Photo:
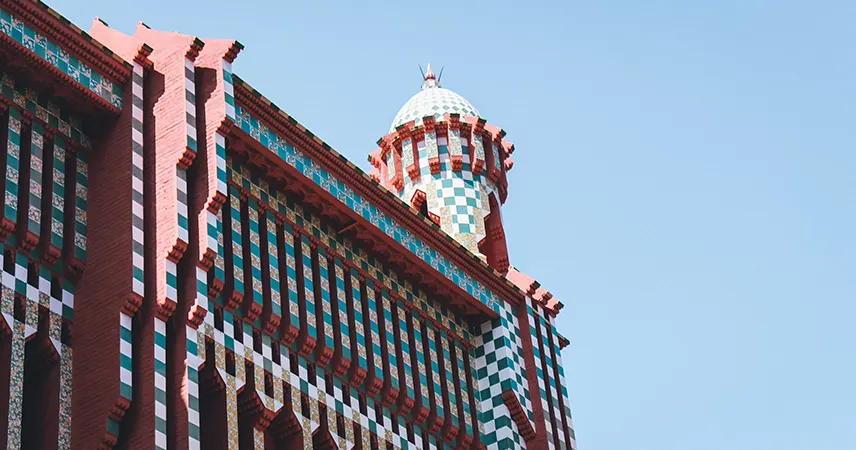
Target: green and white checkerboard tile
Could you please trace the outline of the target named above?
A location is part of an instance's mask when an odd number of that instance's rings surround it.
[[[371,341],[371,350],[372,366],[368,370],[374,370],[375,377],[381,381],[384,379],[383,370],[383,364],[381,352],[380,330],[378,325],[377,312],[378,308],[376,298],[374,281],[366,279],[366,304],[369,334]]]
[[[301,255],[303,267],[304,289],[304,301],[306,313],[306,322],[303,326],[307,336],[317,341],[318,333],[316,323],[317,306],[314,299],[314,282],[313,267],[311,253],[311,243],[309,237],[302,233],[294,238],[300,240]]]
[[[40,123],[34,121],[31,125],[30,150],[30,178],[27,228],[28,232],[33,234],[38,238],[40,234],[41,226],[41,208],[44,147],[44,126]]]
[[[448,335],[444,330],[440,329],[438,333],[441,344],[442,355],[445,384],[443,391],[448,400],[449,406],[449,416],[454,427],[460,428],[459,416],[457,402],[456,385],[460,383],[455,382],[456,378],[454,375],[452,367],[452,354],[450,350],[450,339]]]
[[[244,272],[242,227],[241,216],[241,206],[240,193],[235,187],[230,185],[229,190],[228,206],[229,210],[229,231],[230,241],[232,253],[231,262],[232,272],[232,276],[230,280],[233,290],[242,295],[244,294]]]
[[[356,268],[349,268],[348,272],[350,276],[352,303],[351,303],[353,314],[354,334],[355,338],[354,345],[356,353],[356,362],[360,368],[367,372],[369,370],[368,363],[367,343],[364,325],[365,318],[363,313],[359,274]]]
[[[402,360],[398,363],[403,369],[403,373],[405,390],[399,394],[411,399],[416,400],[413,379],[413,369],[411,363],[411,348],[408,335],[409,323],[404,302],[400,301],[396,302],[397,317],[399,334],[395,339],[398,341],[401,349]],[[412,303],[412,294],[410,294],[410,300]]]
[[[478,117],[479,113],[466,99],[450,90],[438,87],[432,87],[423,89],[408,100],[395,117],[389,131],[391,133],[399,126],[414,119],[416,125],[421,125],[423,117],[432,116],[437,120],[441,119],[444,115],[456,113],[461,115],[461,117],[470,116]]]
[[[58,449],[70,449],[71,419],[71,380],[72,349],[61,342],[62,321],[64,317],[73,318],[73,288],[70,283],[63,283],[61,289],[63,300],[52,297],[53,276],[50,270],[44,267],[39,267],[35,285],[28,284],[29,262],[26,256],[16,254],[12,274],[3,270],[0,280],[0,289],[2,289],[2,316],[11,331],[12,336],[8,426],[7,439],[8,448],[21,448],[21,424],[23,401],[23,389],[26,339],[36,333],[39,323],[39,307],[48,308],[48,336],[57,353],[60,365],[59,392],[60,397],[58,439]],[[25,297],[25,319],[22,323],[14,318],[15,294]],[[5,267],[5,255],[0,251],[0,267]]]
[[[76,153],[76,182],[75,205],[74,247],[74,257],[78,260],[85,263],[86,259],[87,231],[87,217],[86,213],[87,209],[88,183],[88,153],[80,151]]]
[[[14,224],[17,222],[20,166],[20,157],[21,131],[22,127],[20,110],[11,106],[8,110],[8,127],[6,149],[6,169],[4,201],[4,218]]]
[[[188,203],[187,180],[187,171],[180,167],[176,167],[177,208],[178,239],[185,243],[185,244],[189,242],[189,222]]]
[[[51,200],[51,233],[50,244],[61,252],[63,248],[64,224],[65,190],[66,162],[67,146],[65,139],[60,136],[55,135],[53,145],[52,195]]]
[[[296,290],[297,283],[295,246],[294,245],[294,230],[291,224],[283,223],[284,255],[285,253],[287,285],[288,318],[284,317],[283,320],[289,320],[291,325],[296,329],[300,329],[301,327],[299,315],[300,309],[298,298],[298,294]]]
[[[196,109],[195,86],[195,69],[193,61],[189,58],[185,58],[185,83],[186,105],[186,119],[187,149],[191,150],[195,154],[197,151]]]
[[[259,310],[263,310],[264,300],[262,274],[261,253],[259,227],[259,205],[256,199],[248,196],[247,201],[249,245],[250,255],[250,266],[252,301],[258,305]]]
[[[330,272],[328,266],[327,251],[322,246],[317,247],[318,269],[319,273],[318,276],[320,291],[323,332],[323,337],[324,345],[331,350],[335,348],[335,335],[333,325],[332,308],[330,292]]]
[[[223,59],[222,66],[224,82],[224,89],[226,108],[226,117],[231,120],[235,120],[236,111],[235,110],[234,87],[233,80],[232,63]]]
[[[154,378],[155,406],[155,447],[160,450],[167,450],[167,411],[166,372],[167,356],[166,341],[167,337],[166,326],[166,322],[156,316],[154,319],[154,369],[155,373]]]
[[[279,252],[277,240],[277,227],[275,215],[271,210],[266,210],[264,214],[267,249],[269,280],[269,291],[267,294],[271,300],[271,313],[278,317],[282,317],[281,302],[281,289],[279,269]]]
[[[354,363],[351,351],[351,330],[349,322],[349,308],[347,298],[345,279],[347,268],[343,266],[343,262],[340,257],[335,257],[334,262],[334,269],[336,292],[336,297],[333,301],[337,303],[339,326],[339,341],[343,358],[352,363]]]
[[[386,348],[389,374],[389,380],[387,380],[391,387],[400,392],[401,388],[399,382],[398,363],[396,349],[396,342],[398,342],[394,329],[392,310],[389,291],[385,289],[381,291],[381,300],[380,304],[382,308],[379,312],[383,315],[384,330],[380,332]]]

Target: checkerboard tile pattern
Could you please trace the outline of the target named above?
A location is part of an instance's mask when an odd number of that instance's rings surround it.
[[[189,58],[185,58],[185,83],[186,105],[186,123],[187,149],[195,155],[198,149],[196,123],[196,109],[195,86],[195,69],[193,61]]]
[[[57,431],[58,449],[70,449],[71,419],[71,374],[72,350],[60,340],[63,319],[73,319],[73,287],[70,283],[56,279],[49,268],[41,266],[30,266],[27,256],[20,254],[13,254],[14,262],[11,266],[12,272],[6,272],[6,256],[0,251],[0,268],[4,268],[0,274],[0,290],[2,294],[2,319],[11,332],[11,361],[7,442],[8,448],[21,448],[21,427],[23,400],[24,369],[26,353],[26,340],[36,333],[39,326],[39,307],[48,309],[48,337],[57,353],[59,364],[59,393],[60,397],[59,414],[59,427]],[[24,322],[15,318],[15,299],[16,295],[24,298]],[[29,270],[37,270],[37,276],[31,278]],[[61,298],[52,297],[55,291],[61,292]]]
[[[63,137],[55,135],[53,145],[53,161],[52,180],[51,203],[51,223],[50,227],[51,233],[50,244],[60,254],[62,253],[63,243],[65,214],[64,210],[65,206],[65,182],[67,145]]]
[[[144,124],[143,109],[143,95],[144,69],[140,64],[135,62],[133,68],[132,93],[132,174],[131,178],[132,198],[132,223],[133,259],[133,292],[141,298],[144,296],[144,257],[143,253],[144,243],[144,193],[143,184],[144,162],[144,153],[143,128]],[[61,210],[63,200],[56,201],[56,184],[55,182],[54,194],[55,202]],[[54,145],[55,153],[63,152],[63,149],[57,150],[56,139]],[[55,173],[57,167],[55,162],[54,169]],[[61,218],[58,223],[63,223]],[[56,162],[60,158],[55,157]],[[61,242],[57,247],[61,248]],[[61,158],[64,160],[64,153]]]
[[[397,127],[411,120],[415,120],[417,125],[422,123],[423,117],[432,116],[437,120],[446,114],[456,113],[465,116],[479,116],[479,112],[463,97],[447,89],[438,87],[425,88],[409,99],[396,115],[388,132],[394,132]]]
[[[475,357],[473,362],[477,375],[477,381],[480,394],[479,416],[484,428],[482,435],[482,441],[489,449],[523,445],[523,440],[502,399],[502,393],[506,391],[513,392],[531,421],[533,416],[523,363],[520,333],[516,318],[510,305],[503,305],[503,311],[500,318],[483,323],[479,334],[475,340]]]
[[[298,222],[304,231],[335,251],[345,253],[346,258],[356,263],[366,275],[366,302],[373,301],[366,311],[353,310],[355,329],[354,336],[359,336],[356,332],[357,324],[363,323],[362,319],[368,319],[369,329],[374,332],[372,343],[372,358],[382,370],[368,369],[375,370],[375,376],[386,376],[382,369],[383,359],[378,360],[385,350],[388,356],[396,358],[398,349],[395,342],[395,319],[400,319],[397,325],[401,326],[400,316],[394,312],[404,309],[399,298],[419,299],[414,305],[428,317],[458,334],[463,336],[462,340],[470,340],[469,334],[458,319],[449,319],[421,293],[413,293],[413,288],[407,283],[403,283],[378,264],[363,251],[351,252],[351,244],[340,238],[332,238],[326,233],[335,231],[326,229],[317,218],[310,218],[295,205],[291,206],[277,197],[277,206],[260,204],[266,211],[279,210],[278,206],[283,204],[286,221],[281,224],[284,232],[291,221]],[[342,387],[346,382],[333,376],[335,387],[333,397],[324,397],[325,376],[332,376],[323,368],[315,366],[316,380],[308,380],[308,365],[313,363],[292,353],[285,346],[280,349],[280,364],[274,364],[267,349],[271,341],[265,333],[263,337],[263,350],[261,355],[247,353],[243,358],[253,361],[256,367],[264,367],[264,371],[275,376],[280,372],[289,373],[289,357],[298,358],[300,369],[297,377],[289,376],[290,386],[299,386],[298,391],[309,393],[310,397],[341,413],[348,419],[356,416],[364,429],[376,432],[383,442],[392,442],[396,448],[422,448],[419,444],[407,440],[407,431],[400,419],[397,428],[393,427],[392,411],[380,405],[379,398],[366,398],[367,414],[353,413],[359,402],[356,389],[349,389],[350,395],[346,401]],[[437,389],[434,401],[443,409],[445,391],[449,389],[448,381],[457,376],[453,369],[457,361],[453,362],[452,347],[458,345],[446,329],[430,325],[435,337],[433,341],[435,355],[446,358],[436,364],[435,371],[447,382]],[[238,330],[233,328],[234,314],[223,311],[223,331],[216,330],[206,315],[206,323],[201,327],[200,336],[213,335],[213,339],[239,355],[245,350],[249,352],[250,348],[241,343],[251,342],[254,325],[243,323],[244,338],[233,337]],[[344,277],[348,276],[351,287],[350,294],[354,300],[347,306],[362,304],[359,275],[355,267],[348,268],[335,256],[333,266],[319,266],[319,281],[335,282],[337,289],[336,301],[340,299],[339,291],[345,294],[346,283]],[[266,197],[263,193],[268,187],[251,177],[243,170],[234,170],[232,175],[241,174],[232,181],[248,189],[235,195],[259,196],[272,203],[270,195]],[[366,436],[350,438],[354,431],[347,426],[345,436],[334,436],[336,440],[344,439],[347,443],[368,438]],[[453,391],[450,407],[458,408],[458,388],[452,385]],[[327,259],[326,250],[319,244],[317,252],[321,262]],[[362,353],[362,364],[368,367],[365,352],[358,349],[357,354]],[[436,443],[435,448],[451,448],[448,443]],[[358,338],[353,341],[358,348],[366,340]],[[304,260],[309,268],[315,255],[309,254],[309,260]],[[298,237],[304,244],[308,237],[302,233]],[[340,312],[351,314],[352,309],[341,308]],[[196,344],[197,351],[204,346],[204,340]],[[394,358],[393,365],[397,371],[400,365]],[[365,313],[366,317],[357,317],[357,313]],[[350,320],[346,315],[341,321],[346,322]],[[414,441],[419,432],[414,429]],[[339,266],[343,279],[339,280]],[[395,377],[401,377],[403,373],[397,372]],[[383,323],[383,331],[380,330],[379,323]],[[236,361],[236,367],[242,365]],[[398,296],[393,300],[393,293]],[[440,415],[445,418],[445,411]],[[370,317],[374,312],[374,320]],[[346,406],[353,409],[346,410]],[[236,309],[235,314],[240,314]]]
[[[167,337],[166,322],[160,318],[154,317],[154,339],[155,375],[154,379],[155,405],[155,447],[159,450],[167,450],[167,435],[166,372],[167,356],[166,341]]]

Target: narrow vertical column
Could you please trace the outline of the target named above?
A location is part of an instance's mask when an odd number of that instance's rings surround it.
[[[444,329],[439,329],[438,336],[442,353],[442,379],[444,383],[443,393],[444,395],[444,405],[446,409],[446,417],[443,431],[444,439],[448,442],[454,441],[458,434],[460,428],[458,412],[455,377],[453,371],[452,354],[450,350],[450,338]]]
[[[459,441],[461,445],[466,448],[472,443],[474,434],[470,403],[468,396],[470,381],[467,376],[464,361],[465,348],[459,340],[455,339],[452,340],[454,355],[454,366],[456,385],[456,394],[458,398],[459,412],[459,416],[461,421],[464,425],[462,429],[463,433],[459,435],[460,437]]]
[[[214,133],[215,147],[214,155],[216,172],[216,190],[205,211],[206,219],[207,238],[205,242],[200,244],[200,253],[204,261],[213,266],[209,268],[208,282],[209,296],[213,298],[221,293],[225,285],[225,275],[223,229],[223,205],[228,195],[226,159],[226,138],[219,132]]]
[[[394,329],[394,325],[389,291],[384,288],[381,292],[381,303],[382,325],[383,329],[381,332],[383,344],[384,368],[384,373],[385,381],[383,389],[383,401],[384,405],[389,406],[396,402],[400,391],[396,345],[397,338]]]
[[[293,343],[299,334],[301,326],[300,319],[300,306],[297,288],[296,258],[294,240],[294,230],[291,224],[287,223],[283,223],[277,230],[280,254],[279,258],[280,268],[280,277],[284,276],[285,284],[287,288],[286,302],[286,307],[287,311],[283,311],[283,314],[288,314],[287,318],[282,323],[281,329],[283,338],[289,345]]]
[[[481,135],[473,131],[472,136],[473,154],[474,158],[472,166],[472,170],[474,174],[478,175],[482,173],[484,167],[485,161],[485,155],[484,148]]]
[[[423,326],[422,318],[418,310],[415,307],[410,313],[413,343],[415,350],[415,363],[418,375],[419,396],[416,400],[416,408],[414,411],[414,415],[416,422],[420,423],[426,420],[430,412],[431,405],[430,390],[427,367],[428,361],[426,358],[424,337],[422,332]]]
[[[561,448],[567,449],[571,448],[571,443],[575,444],[571,437],[570,410],[568,400],[567,390],[565,385],[561,362],[559,357],[560,351],[554,330],[554,326],[550,317],[550,320],[545,322],[545,327],[547,334],[547,340],[549,344],[550,359],[552,363],[553,379],[555,387],[557,404],[556,405],[557,425],[561,423],[561,432],[557,433]]]
[[[356,364],[353,363],[349,374],[350,383],[355,387],[361,385],[365,379],[368,372],[367,346],[364,325],[364,318],[362,305],[361,286],[360,274],[356,268],[349,267],[345,285],[351,287],[348,291],[348,298],[349,314],[348,321],[351,331],[351,337],[355,354]]]
[[[49,244],[46,248],[46,253],[50,259],[55,262],[62,254],[63,246],[63,237],[65,198],[65,185],[66,163],[67,144],[64,138],[54,134],[53,149],[53,162],[51,198],[51,221],[50,228],[51,234]],[[141,175],[140,173],[140,185],[142,184]]]
[[[317,245],[313,250],[314,280],[314,290],[316,305],[320,306],[316,319],[316,327],[322,334],[320,341],[316,343],[316,362],[321,366],[325,368],[332,358],[335,347],[332,312],[330,293],[330,274],[328,266],[328,260],[326,248]]]
[[[562,420],[566,439],[569,449],[576,450],[576,445],[573,420],[572,417],[568,392],[564,372],[561,355],[561,349],[556,341],[557,337],[554,332],[552,335],[553,345],[553,358],[555,375],[558,381],[559,388],[561,392],[562,414],[563,412]],[[552,317],[550,317],[550,323],[554,327],[551,329],[555,330]]]
[[[546,336],[545,323],[540,314],[536,314],[535,321],[535,326],[537,338],[536,354],[541,359],[541,378],[539,381],[539,387],[544,390],[543,395],[546,400],[545,417],[548,441],[559,448],[559,433],[561,433],[557,425],[557,397],[555,389],[555,382],[552,378],[552,360],[549,354],[549,343]]]
[[[181,167],[176,167],[177,209],[178,239],[185,248],[189,240],[189,228],[187,178],[187,171]]]
[[[6,171],[5,175],[4,208],[2,223],[0,226],[0,237],[4,238],[15,231],[18,212],[18,204],[20,165],[20,159],[21,129],[22,127],[20,110],[14,107],[9,107],[8,112],[8,123],[6,149],[6,159],[5,163]]]
[[[410,341],[408,329],[409,329],[407,317],[407,307],[403,301],[399,299],[395,305],[395,313],[396,317],[394,317],[396,342],[398,347],[397,351],[399,370],[403,376],[404,380],[404,388],[399,396],[398,408],[398,412],[403,415],[407,415],[415,403],[415,396]],[[408,296],[412,297],[408,291]]]
[[[452,123],[456,128],[450,128],[448,131],[449,150],[452,168],[453,171],[461,171],[463,164],[463,150],[460,137],[460,131],[457,127],[459,123],[456,118]]]
[[[27,222],[21,245],[24,251],[28,252],[34,248],[38,243],[41,229],[42,182],[44,143],[44,128],[42,124],[34,121],[31,126],[29,170],[30,174],[29,179],[28,194],[29,198],[27,204]]]
[[[306,357],[312,352],[315,347],[317,341],[316,314],[316,306],[314,298],[312,251],[312,244],[309,237],[301,233],[295,236],[296,246],[299,240],[299,255],[295,255],[301,260],[299,266],[302,276],[303,289],[298,292],[301,303],[301,331],[298,340],[298,346],[300,355]]]
[[[244,262],[242,245],[243,241],[242,233],[240,193],[236,187],[229,185],[229,204],[228,211],[229,235],[226,239],[226,249],[227,253],[231,253],[230,263],[227,267],[226,292],[226,307],[231,310],[235,309],[242,303],[244,295]]]
[[[196,108],[195,85],[195,68],[193,60],[189,58],[185,58],[184,62],[185,66],[185,87],[186,109],[186,147],[184,155],[182,157],[182,163],[188,168],[195,157],[198,150],[196,124]]]
[[[188,441],[188,449],[193,450],[200,450],[201,440],[200,381],[200,374],[199,370],[205,358],[205,338],[203,333],[199,332],[189,324],[186,328],[187,350],[187,383],[186,387],[187,391]]]
[[[372,280],[365,280],[365,287],[364,310],[369,313],[363,319],[367,319],[366,326],[369,330],[370,340],[370,353],[369,358],[373,367],[370,368],[367,378],[368,383],[367,390],[368,394],[373,397],[379,393],[383,385],[383,364],[380,337],[380,331],[378,323],[377,314],[378,308],[376,298],[375,286]]]
[[[73,355],[72,348],[63,344],[60,347],[60,377],[59,400],[59,418],[58,443],[57,448],[61,450],[71,449],[72,398],[72,377]]]
[[[244,317],[250,321],[254,321],[258,318],[262,311],[264,306],[264,301],[262,277],[261,262],[261,253],[259,229],[259,205],[257,200],[251,196],[246,199],[248,230],[244,237],[244,251],[245,259],[249,259],[250,265],[249,273],[245,273],[245,286],[249,284],[252,295],[251,299],[244,298]]]
[[[333,361],[335,368],[335,375],[340,378],[345,376],[348,372],[352,362],[351,343],[351,326],[349,320],[348,294],[346,290],[345,273],[345,268],[341,259],[336,256],[333,261],[335,276],[335,299],[332,300],[336,306],[337,319],[337,343],[336,350]]]
[[[166,368],[167,356],[166,341],[167,337],[166,328],[166,322],[160,317],[154,317],[154,368],[155,374],[154,378],[155,404],[155,447],[159,450],[167,450],[167,407],[166,400],[167,396],[166,387]]]
[[[120,331],[120,395],[126,402],[126,406],[130,406],[132,400],[133,386],[133,363],[132,322],[132,317],[123,311],[119,313]]]
[[[438,353],[436,336],[433,323],[426,321],[423,325],[425,329],[425,341],[430,363],[430,373],[431,378],[430,383],[433,395],[431,407],[431,412],[429,416],[429,424],[431,433],[437,433],[441,428],[444,423],[445,419],[443,392],[443,386],[441,382],[440,366]]]
[[[13,319],[11,314],[5,318],[11,329],[11,363],[9,390],[9,409],[7,435],[7,448],[12,449],[20,449],[22,444],[21,433],[23,401],[24,366],[26,338],[25,333],[25,324]]]
[[[239,430],[237,404],[237,385],[235,377],[227,372],[226,361],[226,348],[221,345],[215,345],[215,366],[224,382],[225,386],[226,414],[226,423],[228,439],[228,450],[239,450]],[[243,365],[243,361],[235,361],[235,366]],[[240,333],[240,330],[236,330],[235,333]]]
[[[87,219],[86,212],[87,208],[88,186],[88,154],[83,151],[76,151],[76,156],[75,211],[74,234],[73,239],[74,249],[71,263],[72,267],[78,274],[82,273],[86,260],[87,226]]]
[[[263,259],[266,260],[268,273],[265,278],[267,289],[265,293],[265,307],[263,321],[263,327],[268,333],[272,333],[279,328],[282,315],[281,306],[281,289],[279,267],[279,252],[277,236],[277,228],[276,217],[273,211],[268,210],[264,212],[265,228],[265,237],[266,251],[263,255]]]

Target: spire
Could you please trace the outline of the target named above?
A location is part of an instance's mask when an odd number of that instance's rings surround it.
[[[424,80],[433,80],[435,79],[435,75],[431,68],[430,63],[427,66],[427,70],[424,76]]]
[[[439,81],[428,63],[426,72],[424,74],[424,79],[422,87],[423,90],[427,88],[435,88],[440,87]]]

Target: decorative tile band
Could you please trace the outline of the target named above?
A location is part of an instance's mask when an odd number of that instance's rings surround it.
[[[290,165],[327,191],[336,198],[391,237],[482,303],[498,314],[500,302],[496,295],[467,273],[458,267],[412,232],[402,226],[329,172],[274,132],[237,104],[236,111],[236,122],[240,128],[273,152]]]
[[[116,108],[122,109],[122,86],[111,81],[103,75],[95,71],[77,58],[69,54],[58,45],[45,37],[7,11],[0,9],[0,31],[58,69],[63,73]]]
[[[47,125],[58,131],[73,142],[84,148],[90,148],[90,140],[82,131],[82,121],[79,116],[70,114],[56,103],[42,95],[34,89],[17,86],[15,80],[10,73],[3,73],[0,83],[0,92],[5,98],[9,99],[20,108],[29,112]]]

